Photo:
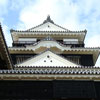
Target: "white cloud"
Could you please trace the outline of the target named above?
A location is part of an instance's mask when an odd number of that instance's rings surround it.
[[[70,22],[70,27],[71,29],[73,25],[74,28],[74,26],[78,28],[77,25],[77,13],[76,15],[77,11],[77,6],[73,4],[70,0],[69,1],[67,0],[49,0],[51,1],[43,0],[38,0],[34,6],[34,3],[33,2],[22,9],[21,13],[20,14],[20,19],[19,19],[21,23],[25,23],[23,24],[28,28],[32,27],[39,24],[43,22],[44,19],[46,19],[46,17],[49,13],[50,14],[52,19],[56,22],[58,22],[58,23],[63,25],[64,27],[64,23],[66,26],[67,22],[69,24]],[[68,10],[69,9],[71,10]],[[74,21],[71,21],[72,20]]]
[[[32,3],[28,5],[23,9],[22,10],[20,14],[20,20],[23,24],[24,22],[24,25],[28,28],[30,28],[31,27],[39,24],[42,23],[42,22],[48,14],[49,14],[53,13],[54,7],[53,8],[55,0],[49,0],[51,1],[44,0],[40,0],[42,1],[38,0],[40,1],[38,3],[37,1],[35,6],[33,1]]]
[[[87,39],[86,42],[86,46],[89,47],[100,47],[100,34],[96,35],[94,35]]]
[[[32,0],[31,3],[28,3],[27,6],[23,7],[23,8],[20,13],[20,23],[24,23],[25,27],[28,28],[39,24],[45,19],[48,14],[50,14],[52,18],[56,22],[64,26],[66,26],[71,30],[76,30],[82,28],[80,29],[85,28],[87,28],[89,26],[88,23],[90,24],[90,22],[91,20],[94,26],[93,20],[94,22],[96,18],[99,13],[99,9],[97,5],[96,7],[96,3],[100,0],[87,0],[89,1],[85,0],[81,0],[81,3],[80,0],[76,0],[76,2],[71,2],[74,0],[48,0],[50,1],[46,0],[38,0],[38,1],[34,3]],[[80,22],[80,18],[83,17],[83,19],[81,19],[83,23]],[[95,5],[95,10],[94,8]],[[92,15],[94,16],[91,16]]]

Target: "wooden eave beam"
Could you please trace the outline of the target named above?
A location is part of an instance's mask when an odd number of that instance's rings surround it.
[[[1,26],[0,24],[0,51],[2,55],[3,60],[5,60],[7,65],[7,69],[12,69],[13,68],[12,65],[10,56],[8,50],[5,40]]]

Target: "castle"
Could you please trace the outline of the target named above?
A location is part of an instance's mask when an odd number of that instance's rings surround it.
[[[43,21],[43,23],[37,26],[23,31],[19,30],[14,30],[12,29],[10,30],[13,42],[11,47],[7,47],[1,25],[0,28],[0,100],[6,99],[9,100],[100,100],[100,68],[95,66],[95,64],[97,60],[100,53],[100,48],[94,48],[85,47],[85,46],[84,42],[87,31],[86,30],[78,31],[72,31],[55,24],[53,20],[51,20],[50,16],[47,16],[47,19]]]

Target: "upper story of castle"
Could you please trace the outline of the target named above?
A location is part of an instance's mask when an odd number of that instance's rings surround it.
[[[43,23],[39,25],[26,30],[20,31],[22,30],[15,30],[11,29],[11,32],[10,30],[12,36],[13,42],[13,46],[20,47],[20,46],[33,45],[38,42],[43,41],[56,41],[57,43],[61,43],[63,45],[73,47],[84,47],[84,40],[87,32],[86,30],[80,31],[72,31],[62,27],[54,23],[53,20],[51,20],[50,16],[47,16],[47,19],[43,21]]]
[[[12,29],[10,30],[13,42],[12,45],[12,47],[8,49],[10,53],[13,58],[14,59],[16,59],[16,61],[14,64],[23,62],[26,58],[27,59],[34,56],[35,55],[39,55],[39,54],[44,52],[48,50],[58,55],[60,55],[80,65],[85,66],[94,66],[98,58],[99,54],[100,53],[99,48],[86,48],[84,42],[87,31],[86,30],[78,31],[72,31],[56,24],[55,24],[53,20],[51,20],[50,16],[47,16],[46,20],[44,20],[42,24],[39,25],[26,30],[14,30]],[[25,59],[24,60],[20,60],[23,59]],[[30,55],[27,55],[28,54]]]

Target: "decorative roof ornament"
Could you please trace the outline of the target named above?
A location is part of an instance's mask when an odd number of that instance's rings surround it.
[[[50,22],[54,24],[53,20],[51,20],[50,15],[48,15],[46,21],[45,19],[43,23],[45,23]]]
[[[11,29],[10,28],[10,32],[13,32],[15,30]]]

